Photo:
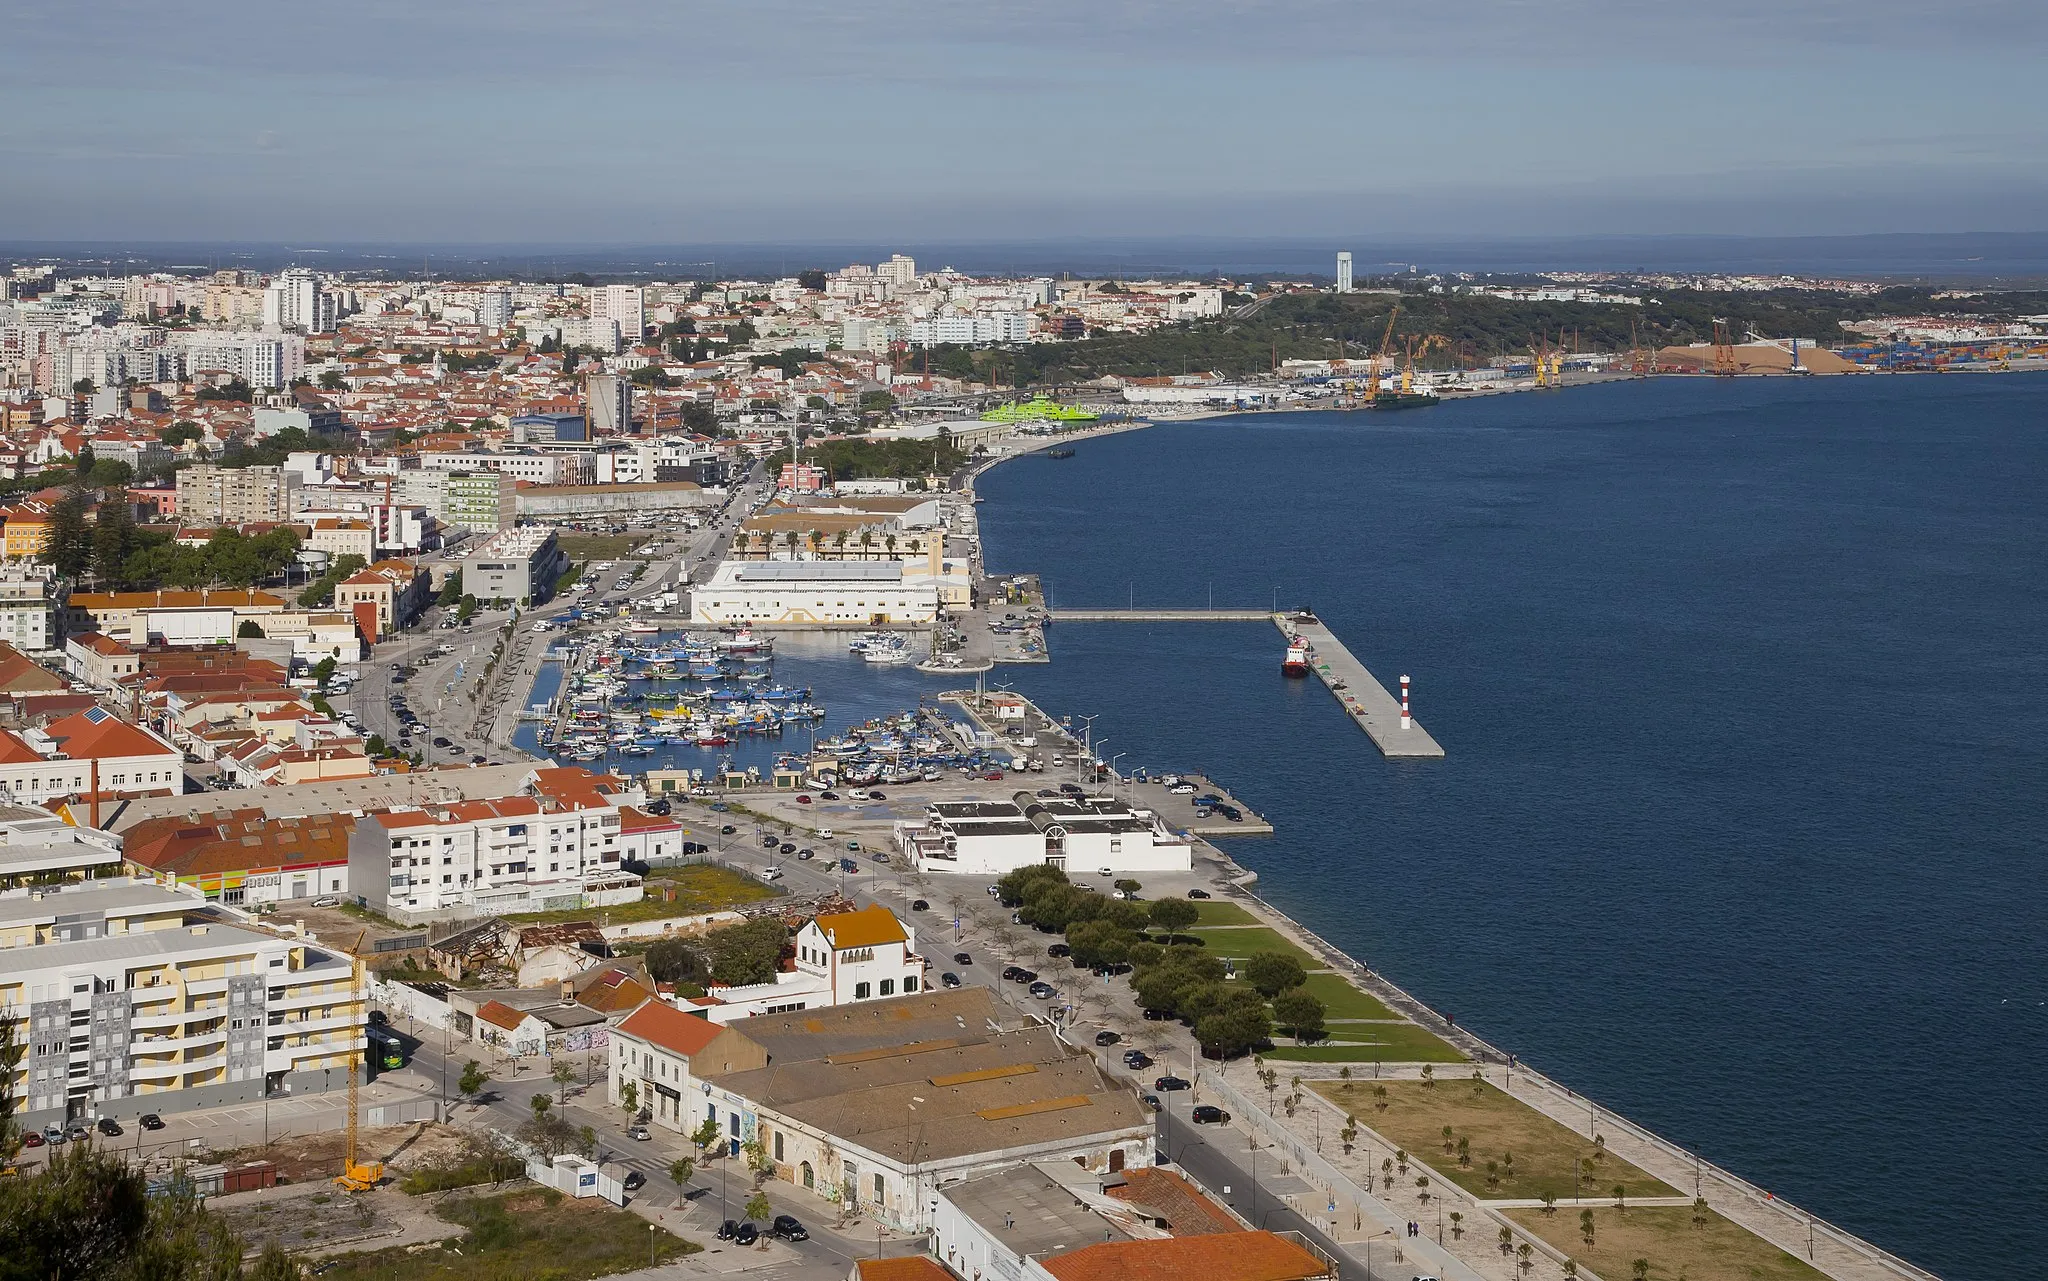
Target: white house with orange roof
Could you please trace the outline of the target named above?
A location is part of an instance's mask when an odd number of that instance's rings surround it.
[[[712,984],[704,997],[689,1004],[715,1023],[726,1024],[754,1016],[848,1004],[919,992],[925,983],[925,961],[915,952],[914,931],[885,907],[878,904],[854,911],[819,915],[804,925],[796,934],[795,953],[771,982],[741,986]]]
[[[65,797],[177,795],[184,791],[183,757],[175,748],[151,732],[127,722],[103,708],[93,707],[40,728],[0,732],[0,800],[34,806]]]

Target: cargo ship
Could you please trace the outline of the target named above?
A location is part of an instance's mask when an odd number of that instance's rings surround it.
[[[1053,459],[1067,459],[1075,456],[1075,450],[1070,447],[1057,447],[1045,451],[1047,457]]]
[[[1304,678],[1310,674],[1310,651],[1307,642],[1297,636],[1290,638],[1281,669],[1283,676],[1290,678]]]
[[[1368,402],[1368,407],[1375,410],[1396,410],[1432,406],[1440,403],[1440,397],[1432,393],[1414,392],[1382,392]]]

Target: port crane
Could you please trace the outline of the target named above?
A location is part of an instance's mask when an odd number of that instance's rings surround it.
[[[1734,352],[1732,332],[1729,322],[1721,318],[1715,318],[1713,322],[1713,373],[1718,377],[1732,377],[1738,373]]]
[[[1406,359],[1401,375],[1400,390],[1403,395],[1412,393],[1417,358],[1425,358],[1433,350],[1449,350],[1450,344],[1449,339],[1440,334],[1408,335],[1404,343]]]
[[[359,1083],[364,1057],[355,1040],[362,1035],[362,1028],[351,1028],[349,1032],[348,1091],[345,1137],[344,1171],[333,1182],[349,1192],[371,1191],[383,1177],[382,1162],[362,1162],[358,1161],[359,1139]],[[367,933],[366,928],[350,949],[352,1004],[359,1009],[364,1003],[364,966],[359,952]]]
[[[1395,324],[1398,318],[1400,307],[1398,300],[1391,311],[1379,346],[1369,362],[1368,376],[1367,403],[1371,405],[1378,400],[1381,389],[1381,375],[1382,365],[1390,350]]]

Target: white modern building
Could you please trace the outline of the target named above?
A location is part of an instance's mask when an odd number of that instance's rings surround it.
[[[0,891],[0,1016],[16,1023],[15,1039],[25,1050],[9,1081],[0,1082],[22,1104],[17,1119],[27,1127],[104,1116],[124,1117],[253,1101],[287,1089],[297,1094],[346,1087],[354,1054],[363,1043],[363,1007],[354,989],[352,960],[336,949],[220,921],[197,894],[124,878]]]
[[[913,932],[887,908],[877,904],[852,912],[820,915],[804,925],[797,935],[794,967],[778,973],[772,982],[741,986],[712,984],[704,998],[683,998],[685,1008],[697,1008],[714,1023],[725,1024],[762,1015],[833,1006],[916,993],[924,984],[925,962],[916,952]]]
[[[188,378],[213,373],[240,379],[253,388],[284,388],[304,371],[306,345],[302,335],[281,332],[239,333],[200,330],[184,337],[185,364]]]
[[[590,304],[589,317],[594,320],[609,320],[617,325],[620,337],[629,345],[638,345],[645,330],[645,291],[641,286],[612,284],[591,287],[589,297]]]
[[[622,871],[622,820],[618,805],[640,800],[639,794],[613,790],[610,781],[581,770],[540,770],[523,795],[371,810],[358,819],[349,841],[348,884],[356,902],[407,924],[498,913],[614,905],[642,898],[641,878]]]
[[[336,326],[336,300],[334,295],[323,289],[317,275],[309,270],[294,268],[282,272],[265,290],[263,300],[263,323],[266,328],[294,330],[306,334],[331,332]]]
[[[498,532],[474,550],[463,568],[463,589],[481,600],[543,602],[552,595],[556,580],[569,568],[568,556],[560,550],[554,528],[528,524]]]
[[[896,845],[923,872],[998,876],[1026,866],[1044,863],[1078,874],[1120,875],[1148,872],[1185,872],[1192,868],[1192,843],[1187,836],[1173,832],[1156,812],[1133,808],[1119,800],[1100,796],[1044,798],[1020,790],[1010,803],[944,802],[928,805],[924,823],[898,823],[895,828]]]
[[[815,561],[727,561],[691,596],[693,623],[715,626],[742,623],[776,626],[831,627],[928,627],[939,616],[940,584],[936,578],[908,574],[901,562]]]
[[[53,567],[41,564],[11,561],[0,567],[0,639],[25,653],[43,653],[54,647],[57,636],[58,591]]]

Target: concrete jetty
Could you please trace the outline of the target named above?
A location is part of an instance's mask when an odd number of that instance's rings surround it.
[[[1270,611],[1257,609],[1081,609],[1061,608],[1048,610],[1049,619],[1056,622],[1255,622],[1270,619]]]
[[[1387,758],[1443,759],[1446,751],[1413,719],[1403,728],[1400,700],[1386,689],[1323,623],[1299,615],[1282,613],[1268,616],[1283,633],[1297,635],[1309,642],[1313,652],[1312,669],[1336,695],[1347,714],[1367,733]]]

